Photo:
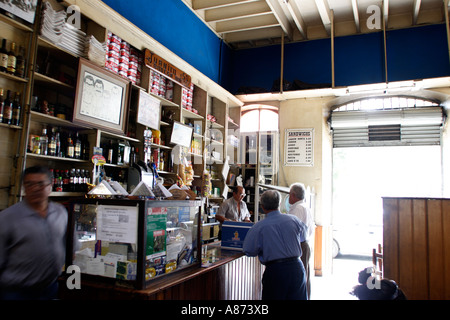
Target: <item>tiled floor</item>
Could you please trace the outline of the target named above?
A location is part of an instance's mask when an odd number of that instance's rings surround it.
[[[358,273],[362,270],[372,265],[371,257],[354,256],[350,255],[345,255],[333,259],[333,263],[332,274],[319,277],[313,276],[311,280],[311,300],[356,300],[358,299],[349,293],[358,282]]]

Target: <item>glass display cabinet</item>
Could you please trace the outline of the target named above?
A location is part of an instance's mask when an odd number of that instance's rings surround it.
[[[204,201],[198,200],[171,201],[143,200],[81,199],[71,203],[69,214],[69,230],[67,246],[67,252],[73,252],[66,257],[66,266],[75,265],[80,268],[82,279],[115,283],[137,289],[144,289],[153,279],[167,275],[188,267],[200,266],[201,260],[200,220]]]

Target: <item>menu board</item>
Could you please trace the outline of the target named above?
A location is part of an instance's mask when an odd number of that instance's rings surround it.
[[[313,166],[313,165],[314,128],[308,129],[285,129],[285,154],[284,165],[287,166]]]

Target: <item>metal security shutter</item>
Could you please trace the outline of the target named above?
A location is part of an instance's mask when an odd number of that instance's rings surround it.
[[[333,112],[331,116],[331,126],[333,134],[333,143],[334,147],[353,147],[376,146],[426,145],[439,145],[441,138],[441,130],[444,119],[444,113],[442,107],[422,107],[418,108],[385,110],[357,111],[341,111]]]

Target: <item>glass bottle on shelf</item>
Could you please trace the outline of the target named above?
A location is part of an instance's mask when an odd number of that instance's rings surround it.
[[[74,158],[76,159],[80,159],[81,157],[81,141],[79,137],[79,133],[77,131],[76,134],[74,145]]]
[[[70,181],[69,170],[67,169],[63,171],[62,178],[63,187],[62,187],[64,192],[69,192],[70,190]]]
[[[20,92],[16,92],[16,93],[12,108],[12,124],[18,126],[20,125],[20,114],[21,110],[20,99]]]
[[[90,146],[89,142],[88,137],[86,134],[84,138],[82,141],[82,156],[83,160],[89,160],[90,150]]]
[[[52,128],[52,133],[50,139],[49,138],[48,151],[50,156],[56,156],[56,135],[55,128]]]
[[[48,155],[48,142],[47,129],[45,128],[43,129],[42,130],[42,134],[40,138],[41,148],[41,155]]]
[[[80,192],[81,188],[81,178],[80,169],[75,169],[74,186],[74,192]]]
[[[0,123],[3,122],[3,117],[4,105],[4,101],[3,94],[4,96],[4,91],[1,87],[0,89]]]
[[[16,60],[17,62],[16,53],[16,46],[15,42],[11,42],[10,47],[10,51],[8,52],[8,56],[7,73],[14,75],[16,70]]]
[[[0,50],[0,71],[5,72],[7,71],[8,59],[8,53],[6,47],[6,39],[3,39],[2,42],[2,46]]]
[[[10,124],[11,124],[12,120],[12,109],[11,92],[9,89],[7,92],[6,98],[4,102],[3,117],[3,123]]]
[[[32,153],[37,154],[41,154],[40,137],[38,136],[34,138],[33,145]]]
[[[112,140],[109,140],[109,143],[107,147],[107,163],[112,164],[113,162],[113,147]]]
[[[55,140],[55,155],[58,157],[62,157],[61,150],[60,132],[56,130]]]
[[[64,190],[63,179],[62,174],[62,170],[60,170],[58,175],[56,183],[56,190],[54,191],[59,192],[63,192]]]
[[[55,191],[55,189],[56,183],[55,185],[56,180],[55,178],[57,170],[55,170],[51,168],[49,170],[51,177],[52,191]]]
[[[67,140],[67,148],[66,157],[70,158],[74,158],[74,154],[75,150],[73,142],[71,135],[70,133]]]
[[[75,191],[75,170],[73,167],[70,171],[69,176],[69,186],[68,191],[73,192]]]
[[[16,59],[16,66],[15,75],[23,78],[25,74],[25,57],[24,48],[23,46],[19,46],[19,52]]]

